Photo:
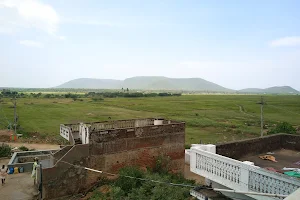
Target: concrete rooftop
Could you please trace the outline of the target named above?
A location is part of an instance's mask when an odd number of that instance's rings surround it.
[[[284,171],[282,170],[284,167],[293,168],[300,168],[300,165],[296,165],[295,163],[300,161],[300,152],[298,151],[285,149],[281,149],[270,152],[274,154],[268,154],[269,152],[260,153],[255,155],[245,156],[239,159],[241,161],[250,161],[255,163],[253,164],[262,168],[271,167],[279,171]],[[274,156],[277,162],[266,160],[259,158],[259,156],[263,156],[265,155],[270,155]]]

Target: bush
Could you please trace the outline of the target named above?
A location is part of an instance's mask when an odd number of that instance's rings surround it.
[[[18,131],[18,134],[22,134],[21,138],[22,137],[23,138],[27,138],[31,137],[32,134],[23,130],[24,129],[18,129],[17,133]]]
[[[93,194],[89,199],[89,200],[93,200],[106,199],[105,195],[103,194],[99,191],[94,191]]]
[[[19,150],[24,151],[29,151],[29,149],[27,147],[23,146],[19,147]]]
[[[11,155],[11,150],[12,150],[10,146],[6,144],[2,143],[2,145],[0,147],[0,157],[7,157]]]
[[[98,102],[96,101],[101,101],[105,100],[101,97],[93,97],[92,100]]]
[[[120,170],[119,174],[124,177],[119,176],[119,178],[115,180],[115,182],[109,186],[108,192],[104,192],[101,189],[95,190],[91,199],[95,200],[98,199],[108,199],[129,200],[133,199],[146,200],[150,199],[171,200],[190,200],[191,198],[189,193],[190,187],[172,186],[165,183],[172,183],[194,185],[196,181],[188,180],[184,179],[184,177],[179,175],[166,173],[162,174],[158,173],[154,173],[150,171],[144,172],[134,167],[127,167]],[[139,178],[143,178],[145,180],[133,179],[125,176],[130,176]],[[160,181],[162,183],[157,183],[156,181]],[[154,181],[148,181],[152,179]]]
[[[136,188],[141,186],[142,185],[142,181],[138,179],[134,179],[125,177],[123,176],[128,176],[140,178],[143,178],[143,172],[137,168],[133,167],[125,167],[120,170],[119,173],[121,176],[116,180],[115,185],[117,187],[121,188],[126,194],[130,193],[133,188]]]
[[[164,155],[160,155],[156,158],[156,162],[154,168],[153,167],[153,172],[160,173],[168,173],[170,165],[170,157]]]
[[[297,133],[296,132],[296,130],[292,125],[287,122],[282,122],[278,124],[277,124],[275,128],[274,128],[269,131],[268,130],[268,134],[284,133],[293,134]]]

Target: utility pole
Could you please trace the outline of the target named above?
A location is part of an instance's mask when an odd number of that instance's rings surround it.
[[[263,107],[265,103],[263,99],[263,96],[261,96],[261,101],[256,104],[260,104],[261,110],[261,137],[263,137]]]
[[[16,131],[17,127],[17,122],[16,107],[16,103],[17,105],[16,101],[16,97],[15,96],[13,100],[14,110],[14,131],[16,135],[17,133],[17,129]]]

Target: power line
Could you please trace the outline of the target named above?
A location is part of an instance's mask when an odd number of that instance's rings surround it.
[[[207,186],[202,185],[194,186],[196,185],[181,184],[169,182],[161,181],[150,179],[136,177],[125,175],[116,174],[93,169],[77,165],[72,164],[68,162],[60,160],[59,162],[65,163],[72,166],[79,168],[83,168],[83,169],[98,173],[105,174],[113,176],[126,177],[126,178],[135,179],[139,180],[152,182],[162,184],[166,184],[172,186],[186,187],[193,188],[193,190],[198,191],[202,189],[206,189],[216,191],[214,192],[219,192],[223,189],[212,188]],[[250,195],[269,196],[286,196],[284,195],[274,194],[266,193],[248,192],[249,194],[252,193],[254,193]],[[234,190],[230,191],[234,193],[239,193],[243,194],[243,192],[237,192]],[[242,199],[240,198],[233,198],[236,199]],[[241,181],[240,183],[242,183]],[[247,195],[246,193],[245,195]]]
[[[17,125],[17,119],[16,110],[16,106],[17,102],[16,101],[16,97],[13,97],[15,98],[11,100],[13,100],[14,110],[14,131],[16,135],[17,133],[17,129],[16,131]]]
[[[148,179],[136,177],[125,175],[116,174],[102,171],[89,168],[77,165],[72,164],[68,162],[60,160],[62,161],[59,162],[65,163],[78,168],[82,168],[86,170],[98,173],[105,174],[112,176],[119,176],[128,178],[141,180],[144,181],[155,182],[153,183],[167,184],[173,186],[180,186],[192,188],[199,187],[199,186],[184,184],[180,184],[169,182],[160,181],[151,179]],[[208,187],[204,186],[200,186],[206,189],[208,189]]]

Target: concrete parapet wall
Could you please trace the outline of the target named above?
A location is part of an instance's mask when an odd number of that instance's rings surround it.
[[[20,163],[33,162],[35,157],[36,157],[40,160],[42,160],[49,159],[50,155],[49,153],[48,155],[44,155],[30,156],[23,156],[18,158],[18,163]]]
[[[274,134],[276,135],[271,135],[260,138],[249,139],[238,141],[221,144],[217,145],[217,150],[216,148],[217,154],[218,154],[231,158],[235,159],[239,159],[244,156],[249,155],[254,155],[271,151],[277,150],[283,148],[300,151],[300,136],[296,135],[284,134]]]
[[[46,166],[47,166],[51,163],[49,163],[50,154],[57,151],[58,150],[45,150],[41,151],[31,151],[15,152],[11,158],[8,164],[9,169],[11,167],[15,168],[16,167],[22,167],[24,168],[24,172],[30,172],[32,169],[33,163],[33,159],[36,157],[40,158],[40,162]]]
[[[81,166],[89,166],[89,149],[88,145],[77,145],[68,151],[68,154],[61,158],[61,160],[56,163],[52,168],[43,169],[42,182],[43,180],[43,199],[50,199],[79,193],[84,191],[91,186],[87,184],[88,180],[87,171],[80,167],[76,167],[76,165]],[[66,163],[68,163],[74,164],[72,165]]]
[[[298,135],[282,134],[281,137],[281,144],[282,148],[293,150],[300,151],[300,136]]]
[[[58,160],[64,156],[72,147],[72,145],[67,145],[69,146],[65,146],[59,151],[58,151],[51,155],[51,160],[53,160],[53,163],[52,161],[53,165],[58,161],[56,160]]]

